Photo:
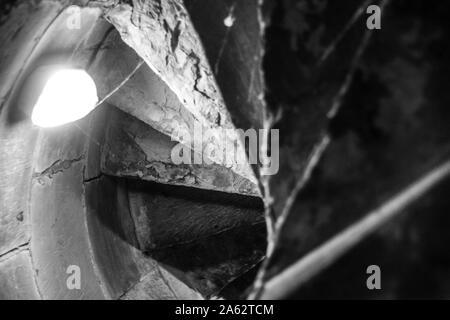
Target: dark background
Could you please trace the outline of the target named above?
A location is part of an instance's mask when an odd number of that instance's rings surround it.
[[[341,69],[351,61],[364,33],[367,14],[363,15],[348,31],[324,65],[318,67],[317,61],[327,46],[337,35],[362,1],[295,1],[285,0],[274,3],[270,11],[271,23],[267,31],[265,71],[271,109],[283,109],[284,116],[277,125],[284,130],[281,145],[304,145],[315,138],[313,132],[329,131],[333,139],[308,186],[299,195],[284,229],[281,247],[270,270],[275,274],[362,216],[448,157],[450,144],[450,27],[450,3],[443,2],[393,0],[382,10],[382,30],[374,30],[369,43],[356,68],[352,82],[336,117],[328,121],[318,109],[328,110],[327,93],[343,80]],[[293,298],[450,298],[450,257],[448,248],[450,223],[450,182],[447,181],[431,192],[382,229],[339,260],[336,264],[301,289]],[[382,277],[382,290],[369,291],[366,287],[366,267],[372,264],[380,265]],[[289,175],[282,172],[276,181],[281,181]]]

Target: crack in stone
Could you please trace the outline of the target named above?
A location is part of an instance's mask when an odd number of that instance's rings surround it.
[[[84,154],[74,159],[64,160],[60,159],[56,161],[49,167],[40,173],[36,173],[36,171],[33,175],[33,179],[37,179],[40,180],[43,178],[47,178],[52,179],[54,175],[55,175],[64,171],[70,168],[73,164],[78,162],[84,159]]]
[[[25,250],[28,250],[29,248],[30,241],[28,241],[16,247],[1,254],[0,255],[0,261],[8,260],[9,259],[15,256],[21,252]]]
[[[194,86],[194,90],[198,92],[202,95],[208,99],[211,99],[211,97],[206,93],[199,88],[198,87],[199,81],[200,81],[202,77],[200,65],[201,62],[200,57],[199,57],[193,52],[192,51],[189,55],[189,57],[193,60],[194,60],[195,73]]]
[[[87,183],[98,180],[104,177],[104,175],[105,174],[101,173],[96,176],[89,178],[83,180],[83,183]]]

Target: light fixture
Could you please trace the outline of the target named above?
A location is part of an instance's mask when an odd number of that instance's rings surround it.
[[[46,128],[60,126],[80,119],[84,117],[96,107],[98,102],[97,89],[94,81],[86,71],[81,69],[59,69],[54,72],[47,81],[32,111],[31,120],[35,125]]]

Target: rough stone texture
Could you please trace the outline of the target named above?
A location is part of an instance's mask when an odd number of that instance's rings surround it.
[[[182,2],[177,0],[164,0],[159,2],[133,1],[133,6],[126,4],[119,4],[106,11],[106,17],[119,31],[123,40],[131,47],[146,61],[148,65],[169,87],[176,95],[180,101],[204,127],[218,130],[212,134],[207,143],[213,148],[217,145],[213,142],[223,139],[219,129],[234,129],[230,116],[226,108],[212,71],[197,33]],[[238,173],[255,182],[254,175],[248,163],[234,163],[232,168]],[[237,140],[238,154],[246,154],[241,140],[236,133],[231,137],[225,137],[232,143]],[[213,154],[219,155],[219,151]]]
[[[131,209],[138,232],[138,241],[142,250],[147,251],[158,248],[188,243],[239,227],[250,227],[255,224],[263,223],[261,199],[210,191],[190,189],[183,187],[163,186],[151,183],[129,182],[129,193]]]
[[[104,148],[102,149],[101,172],[120,177],[132,177],[167,184],[178,185],[232,193],[237,193],[258,196],[258,190],[255,184],[227,168],[216,164],[188,165],[183,164],[179,165],[173,163],[171,159],[171,151],[178,143],[144,123],[116,109],[112,109],[109,114]]]
[[[187,109],[180,103],[177,97],[171,90],[148,66],[144,65],[140,69],[124,86],[108,99],[109,103],[130,114],[155,129],[168,136],[172,141],[184,142],[186,132],[190,135],[192,144],[202,146],[203,150],[210,146],[214,146],[214,141],[207,140],[203,141],[198,135],[194,135],[194,127],[199,125],[205,132],[207,128]],[[78,51],[89,53],[94,50],[96,59],[90,64],[89,70],[97,84],[99,96],[103,97],[110,92],[133,70],[140,60],[139,55],[121,40],[120,36],[116,30],[111,30],[112,26],[108,23],[104,31],[95,33],[96,37],[91,37],[86,45]],[[218,162],[222,159],[212,159]],[[191,149],[193,147],[186,142]],[[103,35],[102,39],[98,34]]]
[[[119,4],[106,13],[106,17],[120,32],[124,41],[134,49],[147,61],[149,65],[168,85],[173,90],[187,109],[199,119],[204,119],[212,125],[232,128],[228,114],[202,46],[182,1],[170,0],[164,0],[159,2],[141,1],[133,1],[133,5]]]
[[[20,249],[0,257],[0,300],[31,300],[40,298],[36,285],[30,256],[28,249]]]

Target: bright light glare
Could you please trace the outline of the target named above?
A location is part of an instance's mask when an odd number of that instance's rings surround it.
[[[94,109],[98,100],[97,91],[95,83],[86,71],[77,69],[66,69],[56,71],[47,82],[34,107],[31,118],[34,124],[41,127],[55,127],[81,119]]]

